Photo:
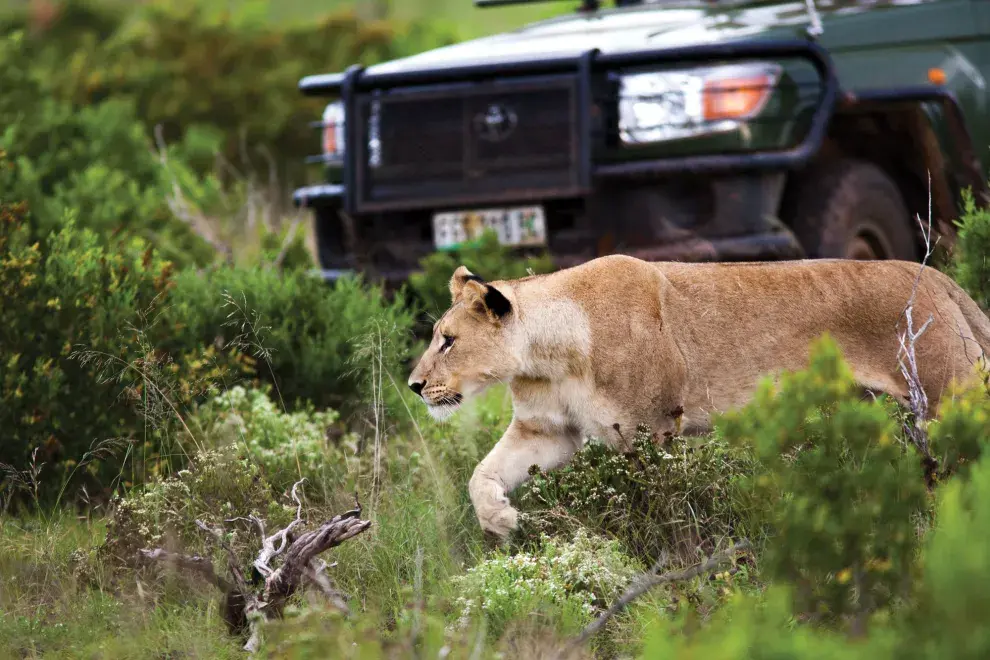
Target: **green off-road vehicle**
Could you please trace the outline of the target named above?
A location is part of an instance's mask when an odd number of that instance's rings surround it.
[[[402,281],[430,251],[457,248],[491,227],[503,243],[524,250],[546,248],[561,267],[614,252],[655,260],[757,260],[823,257],[920,259],[923,250],[916,217],[931,218],[936,233],[949,245],[965,189],[985,203],[990,125],[990,0],[689,0],[617,1],[608,7],[586,0],[572,13],[520,29],[345,73],[308,76],[299,83],[304,94],[330,97],[321,122],[326,183],[295,191],[295,202],[315,210],[319,260],[326,278],[356,270],[390,281]],[[499,11],[492,7],[522,0],[477,0],[478,11]]]

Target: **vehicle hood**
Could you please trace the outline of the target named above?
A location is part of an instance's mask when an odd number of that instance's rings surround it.
[[[577,13],[537,23],[509,32],[444,47],[413,56],[369,67],[369,74],[402,72],[486,63],[491,64],[537,60],[555,57],[571,57],[593,48],[605,53],[699,45],[754,38],[759,36],[792,37],[802,32],[810,22],[804,0],[791,2],[753,3],[745,5],[726,3],[720,6],[670,2],[584,14]],[[830,12],[818,9],[823,17]],[[478,9],[478,11],[499,11],[495,9]]]

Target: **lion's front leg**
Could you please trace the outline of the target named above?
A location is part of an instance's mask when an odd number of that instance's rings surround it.
[[[517,526],[518,512],[510,505],[507,494],[527,480],[529,468],[534,464],[545,470],[553,469],[568,462],[580,447],[580,436],[575,434],[545,432],[528,424],[514,420],[503,436],[476,468],[469,483],[469,492],[476,514],[483,529],[504,538]]]

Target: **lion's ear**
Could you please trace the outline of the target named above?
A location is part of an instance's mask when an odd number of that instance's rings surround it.
[[[511,303],[498,289],[481,281],[472,279],[465,282],[461,291],[462,300],[471,313],[494,322],[500,321],[512,311]]]
[[[451,295],[452,305],[460,297],[466,283],[472,281],[483,283],[483,279],[469,271],[465,266],[461,265],[454,272],[449,285]]]

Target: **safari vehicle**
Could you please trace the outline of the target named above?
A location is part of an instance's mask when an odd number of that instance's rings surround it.
[[[653,260],[765,260],[818,257],[919,259],[922,253],[916,217],[929,218],[947,245],[966,189],[985,204],[990,123],[990,0],[669,0],[600,2],[585,0],[573,13],[504,33],[369,67],[306,77],[299,82],[303,94],[329,97],[321,123],[325,183],[296,190],[295,203],[314,209],[320,265],[329,279],[355,269],[389,281],[403,280],[430,251],[454,249],[491,227],[503,242],[520,250],[546,247],[561,268],[612,252]],[[476,0],[480,12],[523,0]]]

